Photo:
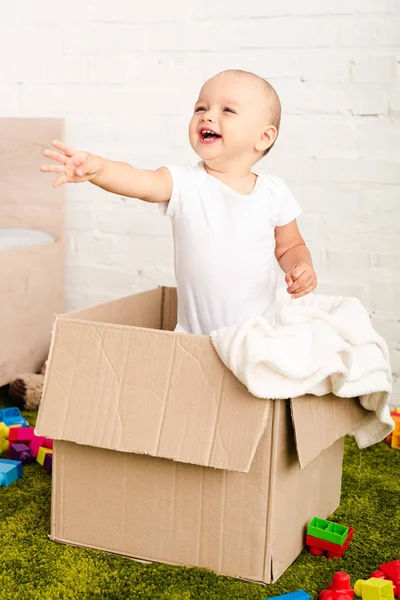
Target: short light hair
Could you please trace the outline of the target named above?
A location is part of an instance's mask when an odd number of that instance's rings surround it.
[[[264,151],[262,157],[268,154],[274,145],[278,137],[280,127],[281,115],[281,103],[278,94],[272,85],[265,79],[251,72],[237,69],[228,69],[217,74],[219,75],[228,72],[232,73],[236,75],[254,78],[260,82],[262,82],[263,88],[265,92],[266,101],[268,105],[268,109],[270,118],[270,124],[276,127],[277,131],[277,135],[274,141],[268,149]]]

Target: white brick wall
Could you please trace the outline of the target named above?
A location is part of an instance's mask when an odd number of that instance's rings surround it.
[[[369,310],[376,328],[390,344],[396,386],[394,402],[400,403],[400,255],[399,227],[400,207],[400,80],[399,76],[400,0],[282,0],[278,2],[225,0],[196,2],[184,0],[112,0],[72,0],[65,6],[48,1],[20,0],[0,5],[0,115],[66,117],[67,143],[112,158],[129,161],[137,167],[156,168],[162,164],[196,162],[187,138],[187,124],[199,89],[206,78],[225,68],[245,68],[270,80],[282,98],[283,114],[280,138],[274,150],[254,168],[284,176],[306,211],[298,222],[313,254],[320,281],[319,292],[358,296]],[[164,283],[173,284],[173,251],[170,222],[159,214],[157,208],[132,199],[123,199],[87,184],[68,187],[68,297],[70,310]]]

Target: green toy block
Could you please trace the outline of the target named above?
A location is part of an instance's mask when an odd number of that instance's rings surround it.
[[[367,580],[357,580],[354,586],[354,591],[356,595],[362,597],[362,600],[394,600],[393,583],[389,580],[385,580],[378,578],[371,578]]]
[[[346,540],[349,532],[348,527],[332,522],[314,517],[307,527],[307,534],[314,537],[342,546]]]

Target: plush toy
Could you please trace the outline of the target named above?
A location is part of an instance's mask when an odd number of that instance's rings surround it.
[[[40,403],[42,393],[44,378],[46,367],[46,361],[41,369],[40,373],[27,373],[19,375],[15,380],[10,383],[8,393],[17,406],[26,410],[33,410],[37,409]]]

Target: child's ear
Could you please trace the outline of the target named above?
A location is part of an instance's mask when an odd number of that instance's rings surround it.
[[[269,148],[274,142],[277,136],[277,131],[276,127],[272,125],[267,125],[269,126],[264,127],[261,133],[259,141],[255,145],[256,150],[263,152]]]

